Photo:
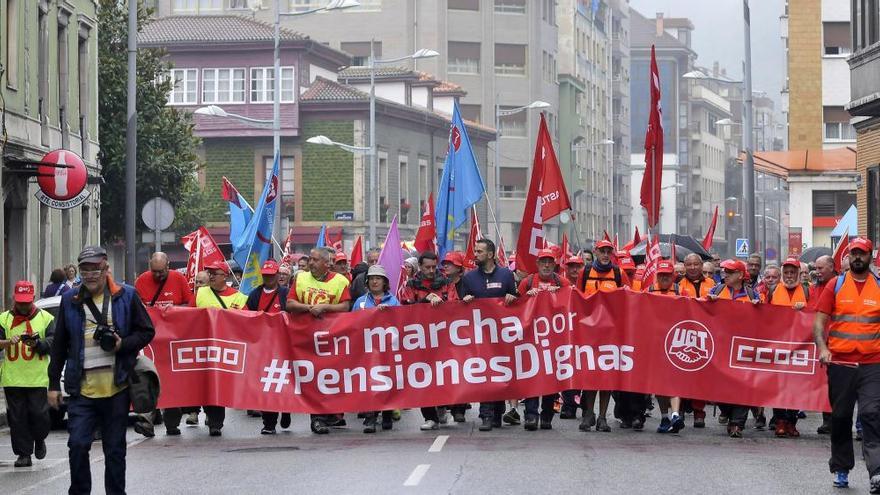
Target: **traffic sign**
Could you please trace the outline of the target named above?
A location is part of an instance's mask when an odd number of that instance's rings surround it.
[[[70,209],[83,203],[91,193],[85,189],[88,178],[87,170],[81,158],[75,153],[68,150],[59,149],[47,153],[42,159],[38,168],[38,176],[37,181],[39,188],[34,196],[41,202],[52,208],[59,209]]]
[[[735,252],[735,256],[741,258],[748,258],[750,250],[749,243],[747,238],[737,238],[735,245],[736,247]]]
[[[146,202],[142,210],[142,219],[147,227],[151,230],[157,230],[161,231],[170,227],[174,220],[174,208],[168,201],[160,197],[155,197]]]

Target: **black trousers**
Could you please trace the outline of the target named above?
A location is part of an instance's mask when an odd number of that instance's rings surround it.
[[[274,429],[278,422],[279,416],[279,412],[263,411],[262,410],[261,415],[262,420],[265,428]],[[290,416],[290,413],[280,413],[281,415],[285,415]]]
[[[783,409],[773,408],[773,415],[779,420],[783,420],[792,425],[796,425],[798,418],[798,411],[790,409]]]
[[[750,409],[750,407],[746,406],[730,404],[718,404],[721,414],[728,417],[728,425],[734,426],[738,426],[741,428],[745,428],[745,424],[747,420]]]
[[[422,407],[421,412],[424,420],[426,421],[431,420],[439,423],[439,410],[442,408],[447,408],[451,410],[452,414],[460,413],[464,414],[466,410],[466,404],[457,404],[450,406],[428,407]]]
[[[563,412],[567,411],[574,412],[578,409],[579,405],[575,402],[575,398],[581,394],[581,391],[572,389],[573,390],[566,390],[562,392],[562,410]]]
[[[198,407],[193,408],[174,408],[164,410],[163,417],[166,428],[175,428],[179,427],[183,413],[188,413],[194,411],[198,412]],[[202,406],[207,416],[207,425],[211,428],[222,428],[225,420],[225,408],[217,406]]]
[[[480,403],[479,410],[479,417],[482,419],[487,418],[499,422],[504,414],[505,412],[505,401],[494,401],[492,402],[486,402]]]
[[[4,387],[7,404],[7,415],[13,452],[16,456],[29,456],[33,454],[35,441],[45,440],[48,435],[50,428],[49,408],[47,398],[47,389],[40,387]]]
[[[829,364],[827,370],[830,402],[832,407],[831,420],[831,445],[832,449],[829,467],[831,472],[851,470],[855,466],[853,447],[852,430],[853,414],[856,402],[858,402],[858,416],[861,422],[863,439],[862,446],[864,460],[870,477],[880,474],[880,364],[867,364],[856,367]]]
[[[644,421],[646,405],[645,394],[626,392],[614,392],[612,395],[615,401],[614,416],[624,421],[631,422],[637,419]]]
[[[548,419],[552,419],[555,413],[554,408],[555,402],[558,394],[552,394],[540,397],[540,415],[545,421]],[[539,397],[531,397],[524,400],[525,416],[527,419],[532,416],[538,416],[539,414],[538,408],[539,402]]]

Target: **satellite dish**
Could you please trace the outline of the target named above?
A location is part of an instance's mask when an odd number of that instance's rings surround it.
[[[560,213],[559,218],[561,223],[564,224],[568,224],[571,220],[571,216],[569,212],[568,211],[564,211]]]

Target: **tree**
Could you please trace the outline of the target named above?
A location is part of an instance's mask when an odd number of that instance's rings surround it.
[[[173,84],[167,76],[172,65],[165,59],[165,50],[149,48],[138,50],[137,67],[137,213],[148,199],[158,196],[164,197],[175,206],[176,220],[173,228],[185,234],[203,222],[204,204],[196,175],[201,165],[196,152],[201,140],[193,134],[194,125],[189,114],[167,105],[167,96]],[[116,0],[100,0],[98,14],[99,36],[99,134],[101,149],[100,162],[105,183],[101,191],[102,238],[110,241],[124,238],[126,140],[127,116],[127,2]],[[149,13],[141,3],[138,14],[138,31],[149,21]]]

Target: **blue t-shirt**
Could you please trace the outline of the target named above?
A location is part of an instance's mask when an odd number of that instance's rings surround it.
[[[515,280],[513,274],[509,269],[497,266],[491,273],[486,273],[479,267],[465,274],[462,280],[463,289],[461,293],[465,296],[470,295],[476,298],[498,298],[503,297],[508,294],[517,295],[517,289]]]

